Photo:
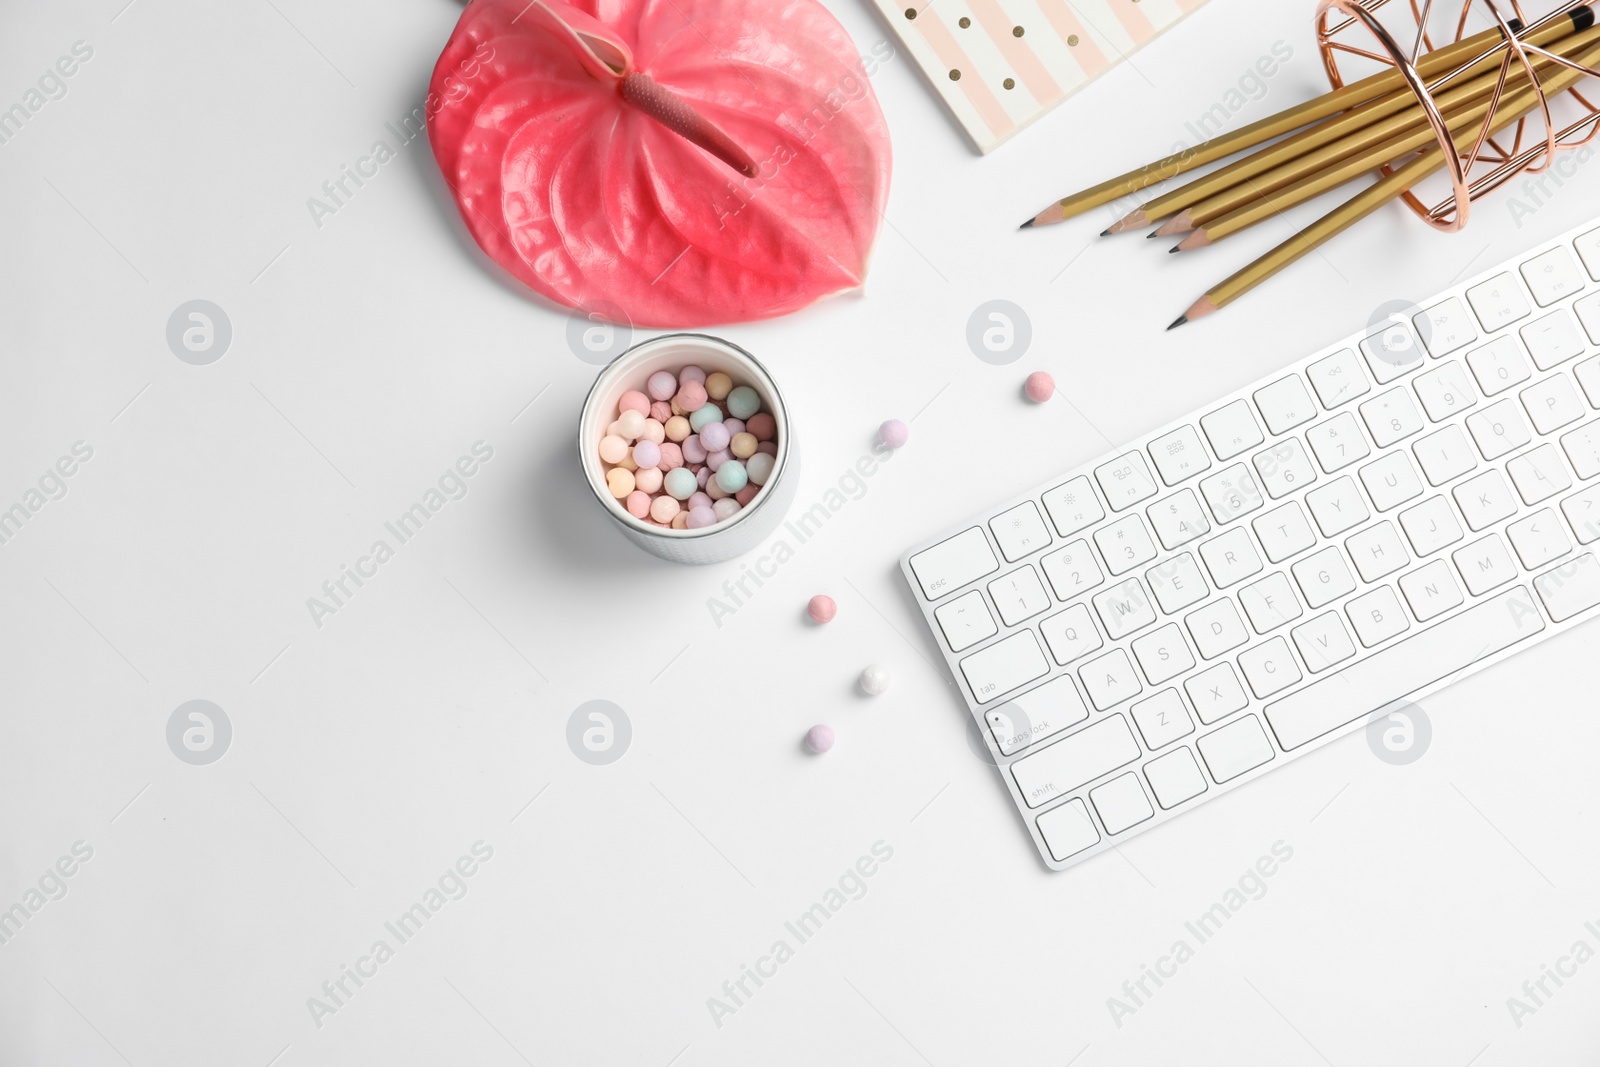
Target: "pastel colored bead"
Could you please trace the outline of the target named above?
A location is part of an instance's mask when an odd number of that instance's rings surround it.
[[[680,511],[680,502],[671,496],[658,496],[651,502],[650,516],[658,522],[669,523]]]
[[[693,381],[703,384],[707,381],[706,371],[696,365],[687,365],[680,369],[677,376],[680,384]]]
[[[713,501],[709,495],[701,491],[697,491],[689,497],[686,505],[691,511],[702,508],[709,511],[712,507]]]
[[[879,440],[890,449],[897,449],[904,446],[907,442],[909,437],[909,427],[899,419],[890,419],[881,424],[879,431]]]
[[[646,415],[650,409],[650,400],[643,392],[636,390],[630,390],[623,393],[618,402],[619,412],[625,413],[629,411],[633,411]]]
[[[687,513],[680,510],[673,518],[670,525],[674,529],[686,529],[688,524],[687,519]]]
[[[731,437],[746,431],[746,425],[743,420],[733,417],[723,419],[723,424]]]
[[[818,724],[809,729],[804,738],[804,744],[809,751],[815,754],[825,753],[831,749],[835,742],[835,733],[828,725]]]
[[[681,415],[674,415],[664,421],[664,430],[666,438],[671,441],[680,443],[692,434],[692,428],[687,418]]]
[[[607,472],[606,479],[608,488],[612,495],[619,500],[627,497],[635,490],[635,480],[632,472],[624,468],[616,467]]]
[[[756,453],[759,443],[753,434],[745,432],[734,435],[730,443],[729,448],[735,458],[742,460],[748,459]]]
[[[770,454],[758,451],[746,461],[746,471],[751,483],[759,485],[765,485],[770,477],[775,465],[775,458]]]
[[[729,462],[732,458],[731,454],[726,451],[708,453],[706,460],[706,464],[712,472],[718,471],[724,463]]]
[[[760,410],[760,397],[752,387],[744,385],[740,385],[732,389],[726,397],[728,411],[738,419],[747,419]]]
[[[707,402],[707,391],[706,386],[698,382],[691,382],[681,384],[673,401],[682,411],[692,413],[703,407]]]
[[[664,424],[672,417],[672,411],[669,403],[661,401],[656,401],[651,404],[649,414],[650,418]]]
[[[714,502],[713,509],[719,520],[725,521],[737,514],[741,507],[737,500],[731,497],[725,497]]]
[[[812,597],[808,603],[807,610],[809,617],[818,624],[825,624],[831,621],[836,615],[837,609],[835,601],[827,595],[819,594]]]
[[[888,689],[890,682],[890,677],[887,671],[880,667],[873,665],[863,669],[859,679],[859,685],[863,692],[872,696],[880,695]]]
[[[670,401],[677,392],[679,387],[677,377],[670,372],[662,370],[651,374],[647,380],[646,391],[654,401]]]
[[[631,456],[631,449],[617,462],[617,466],[621,467],[631,472],[637,470],[637,465],[633,460]]]
[[[758,453],[776,457],[778,451],[776,443],[772,441],[762,441],[758,447]]]
[[[636,440],[642,435],[647,419],[646,415],[638,410],[630,409],[623,412],[613,425],[617,434],[631,441]],[[648,410],[647,403],[644,410]]]
[[[647,438],[641,440],[633,446],[632,455],[633,460],[640,468],[655,467],[659,464],[661,456],[660,446]]]
[[[716,469],[716,481],[728,494],[736,493],[748,484],[748,475],[743,463],[738,460],[729,458]]]
[[[692,434],[681,442],[681,451],[686,462],[696,464],[704,463],[708,452],[697,434]]]
[[[752,434],[760,441],[773,441],[776,435],[776,424],[774,416],[765,412],[759,412],[750,417],[746,425],[746,431]]]
[[[714,372],[705,379],[705,387],[708,395],[712,400],[720,401],[727,397],[733,386],[731,377],[723,372]]]
[[[713,525],[719,521],[708,500],[706,506],[691,508],[687,514],[687,529],[698,529]]]
[[[637,489],[626,496],[625,506],[628,512],[636,518],[644,519],[649,515],[651,504],[651,498],[648,492]]]
[[[648,440],[658,445],[665,440],[664,424],[652,418],[646,420],[640,440]]]
[[[709,497],[715,502],[732,495],[725,491],[713,476],[708,479],[704,486],[704,490]]]
[[[669,497],[679,500],[686,500],[692,495],[697,487],[695,475],[686,468],[680,467],[666,473],[663,483],[665,489]]]
[[[698,488],[705,489],[711,477],[712,473],[709,467],[701,466],[695,473]]]
[[[1055,388],[1055,384],[1052,376],[1042,371],[1030,373],[1025,382],[1025,394],[1032,401],[1036,403],[1042,403],[1052,398]]]
[[[723,418],[722,411],[714,404],[706,403],[691,412],[689,417],[692,429],[697,433],[704,429],[708,425],[721,422]]]
[[[676,444],[668,441],[659,444],[660,459],[657,465],[663,472],[679,467],[685,463],[681,448]]]
[[[699,433],[699,438],[703,447],[709,452],[723,451],[729,447],[731,435],[725,424],[719,422],[706,425]]]
[[[755,497],[760,492],[761,486],[753,484],[746,484],[746,486],[734,494],[734,498],[742,507],[748,506]]]
[[[629,453],[629,445],[625,439],[616,435],[608,434],[601,439],[599,447],[599,456],[604,462],[614,464],[619,462],[623,457]]]
[[[664,481],[664,472],[653,465],[647,468],[641,467],[634,475],[636,489],[652,495],[661,489]]]

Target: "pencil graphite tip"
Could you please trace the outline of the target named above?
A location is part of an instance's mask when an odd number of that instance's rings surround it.
[[[1163,236],[1163,235],[1159,229],[1146,234],[1146,239],[1148,240]]]
[[[1182,251],[1182,247],[1181,243],[1174,246],[1168,250],[1168,254],[1175,254]]]
[[[1035,224],[1035,218],[1029,218],[1020,225],[1018,229],[1025,229],[1033,227]]]
[[[1166,330],[1170,331],[1180,326],[1185,324],[1189,321],[1187,315],[1181,315],[1168,326]]]

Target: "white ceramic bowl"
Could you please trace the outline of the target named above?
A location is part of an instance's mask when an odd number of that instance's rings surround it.
[[[749,353],[725,340],[707,335],[682,333],[661,336],[645,341],[623,353],[600,373],[583,404],[578,436],[578,450],[587,481],[599,505],[633,543],[656,556],[678,563],[707,564],[726,561],[759,546],[778,526],[792,502],[798,480],[798,457],[793,423],[783,397],[766,369]],[[777,453],[772,473],[751,502],[730,519],[696,530],[676,530],[653,525],[631,515],[606,489],[604,462],[599,458],[599,443],[608,425],[617,417],[617,402],[627,390],[644,391],[648,376],[658,370],[675,371],[693,363],[708,373],[723,371],[737,383],[751,386],[761,398],[763,411],[771,413],[776,423]]]

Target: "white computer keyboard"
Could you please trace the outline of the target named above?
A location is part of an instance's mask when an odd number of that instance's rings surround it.
[[[905,553],[901,567],[1046,864],[1062,870],[1288,762],[1404,699],[1413,699],[1600,613],[1600,418],[1600,223],[1599,219],[1424,303],[1415,318],[1351,337],[1162,429],[1142,442],[1052,479]]]

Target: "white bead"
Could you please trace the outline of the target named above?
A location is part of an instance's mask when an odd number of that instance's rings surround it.
[[[864,669],[860,676],[859,683],[862,691],[871,696],[877,696],[886,691],[890,683],[890,676],[887,671],[880,667],[873,665]]]

